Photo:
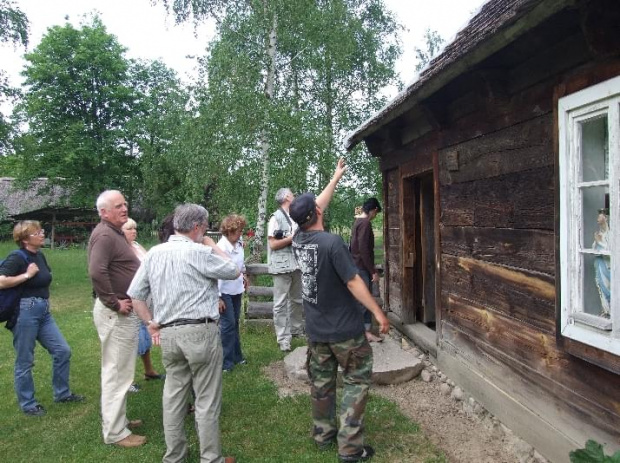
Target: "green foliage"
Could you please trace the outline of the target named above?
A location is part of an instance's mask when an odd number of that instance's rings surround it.
[[[97,193],[107,188],[115,187],[129,192],[139,177],[136,159],[130,149],[124,128],[132,115],[135,95],[127,80],[128,63],[124,56],[125,50],[113,35],[109,34],[99,18],[95,17],[77,29],[70,24],[51,27],[36,48],[25,56],[28,63],[23,73],[28,87],[19,110],[24,121],[28,122],[28,131],[20,139],[16,146],[20,160],[20,178],[31,179],[42,176],[50,177],[50,181],[70,188],[73,193],[73,205],[91,205]]]
[[[395,82],[394,63],[401,50],[396,37],[398,26],[380,0],[367,1],[341,0],[326,2],[286,0],[260,2],[232,2],[199,0],[192,2],[163,1],[174,13],[177,21],[215,17],[218,25],[218,35],[208,48],[208,56],[200,62],[204,81],[196,88],[197,116],[189,120],[183,135],[169,153],[170,165],[182,165],[186,175],[184,183],[177,185],[182,197],[202,197],[216,217],[233,211],[245,213],[253,227],[261,213],[261,207],[251,207],[262,194],[266,194],[268,213],[277,207],[272,197],[277,189],[286,186],[297,192],[322,189],[330,178],[338,157],[346,154],[351,173],[347,177],[348,187],[359,195],[376,194],[381,183],[376,161],[360,149],[347,154],[338,141],[386,102],[377,91],[384,86]],[[345,208],[334,207],[331,219],[338,224],[350,223],[353,208],[351,203]],[[261,174],[264,165],[268,165],[268,184],[264,184]]]
[[[132,191],[141,191],[142,197],[140,203],[147,206],[160,216],[164,216],[187,198],[178,194],[178,186],[182,184],[187,173],[184,169],[186,163],[175,163],[170,155],[170,147],[182,138],[186,121],[191,117],[186,107],[190,98],[188,90],[183,86],[175,72],[167,67],[160,61],[131,61],[129,70],[130,84],[134,91],[135,97],[132,116],[125,128],[128,141],[135,158],[139,163],[139,168],[143,182],[134,186]],[[185,157],[191,159],[191,152],[185,152]]]
[[[0,0],[0,43],[5,43],[10,42],[16,45],[21,43],[25,48],[28,44],[29,23],[26,15],[16,6],[14,1],[10,0]]]
[[[585,449],[579,449],[569,453],[571,463],[620,463],[620,451],[616,452],[613,456],[609,456],[605,455],[603,446],[594,440],[588,440],[586,443]]]
[[[439,51],[444,40],[438,33],[438,32],[427,29],[424,35],[424,38],[426,42],[426,47],[425,51],[415,46],[414,51],[416,55],[417,61],[415,68],[417,72],[421,71]]]
[[[26,16],[15,4],[12,0],[0,0],[0,44],[12,43],[14,46],[21,45],[25,47],[28,45],[29,23]],[[11,147],[11,140],[15,128],[11,121],[6,119],[4,115],[0,111],[0,155],[6,155]],[[14,102],[19,95],[19,91],[11,87],[6,74],[4,70],[0,69],[0,106],[10,102]],[[0,165],[3,175],[10,175],[10,168],[3,161]]]

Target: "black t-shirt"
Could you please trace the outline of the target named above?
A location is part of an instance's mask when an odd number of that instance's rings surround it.
[[[2,264],[0,267],[0,275],[11,276],[15,276],[26,272],[29,263],[33,263],[37,264],[39,271],[36,275],[22,283],[23,291],[21,297],[24,298],[30,297],[49,298],[49,289],[52,279],[52,274],[44,255],[40,252],[33,253],[25,249],[28,259],[27,263],[19,253],[11,253]]]
[[[358,271],[344,242],[340,236],[322,231],[299,231],[292,240],[293,251],[302,273],[302,293],[306,324],[306,334],[311,342],[341,342],[361,335],[364,331],[363,318],[356,300],[347,288],[347,282],[354,278]]]

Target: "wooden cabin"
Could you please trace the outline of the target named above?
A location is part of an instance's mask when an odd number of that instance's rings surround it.
[[[389,104],[350,134],[345,143],[349,150],[363,141],[372,155],[379,159],[384,184],[385,307],[395,327],[425,341],[439,368],[516,433],[552,462],[569,462],[569,451],[582,447],[589,438],[602,443],[609,454],[620,449],[620,296],[611,292],[620,282],[618,217],[620,209],[620,0],[489,0],[428,68]]]

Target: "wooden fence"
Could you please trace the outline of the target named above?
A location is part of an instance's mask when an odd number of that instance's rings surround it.
[[[268,264],[246,264],[246,273],[248,277],[249,284],[246,292],[248,297],[245,315],[246,321],[267,321],[273,319],[273,287],[269,286],[259,286],[257,280],[259,275],[269,275]],[[373,284],[373,295],[378,304],[382,307],[383,305],[380,289],[382,282]],[[381,270],[381,265],[376,267]],[[265,299],[271,299],[266,302]]]
[[[269,320],[273,318],[273,287],[269,286],[257,286],[257,275],[269,275],[268,264],[248,264],[246,267],[246,273],[248,277],[249,284],[247,290],[248,299],[245,316],[246,320]],[[264,301],[265,298],[269,298],[271,301]],[[259,298],[262,300],[255,300]]]

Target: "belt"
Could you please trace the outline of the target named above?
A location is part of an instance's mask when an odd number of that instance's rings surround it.
[[[183,318],[181,319],[177,319],[172,321],[168,323],[162,324],[160,325],[160,329],[163,328],[178,326],[196,324],[213,323],[217,322],[215,320],[210,318],[192,319],[187,319]]]

